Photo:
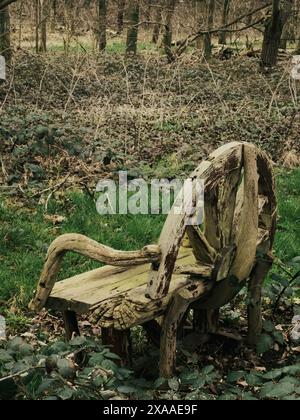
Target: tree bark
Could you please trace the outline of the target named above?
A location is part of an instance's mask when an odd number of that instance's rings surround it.
[[[286,50],[288,45],[288,41],[292,39],[291,22],[291,21],[292,20],[288,19],[284,26],[280,43],[280,49]]]
[[[6,8],[0,11],[0,55],[2,55],[5,57],[6,61],[9,61],[11,57],[11,53],[10,34],[10,19],[9,10],[7,6]]]
[[[107,24],[107,0],[99,0],[99,50],[101,51],[105,51],[107,42],[106,34]]]
[[[208,7],[207,26],[207,30],[209,31],[213,29],[214,22],[215,8],[215,0],[208,0]],[[212,54],[212,33],[208,33],[204,35],[204,54],[205,58],[210,58]]]
[[[42,52],[46,52],[47,50],[47,28],[48,10],[47,3],[46,5],[47,0],[40,0],[40,20],[41,18],[40,25],[41,36],[40,51]]]
[[[230,9],[230,0],[223,0],[223,4],[222,21],[222,26],[224,26],[228,24],[229,13]],[[223,45],[227,44],[227,33],[224,31],[223,31],[219,33],[219,44],[223,44]]]
[[[266,277],[272,266],[274,259],[272,255],[267,255],[263,258],[259,258],[255,267],[251,275],[249,284],[248,311],[248,336],[247,340],[250,345],[255,345],[259,336],[262,331],[262,310],[261,306],[262,290],[263,283]]]
[[[0,0],[0,10],[6,9],[9,5],[17,1],[18,0]]]
[[[278,57],[278,53],[280,45],[282,33],[284,27],[291,12],[292,4],[292,0],[286,0],[281,2],[281,0],[273,0],[273,5],[272,16],[268,21],[265,28],[263,44],[260,64],[262,69],[268,69],[276,66]]]
[[[169,62],[175,61],[174,60],[174,55],[172,51],[172,22],[175,9],[176,5],[176,0],[167,0],[166,9],[167,7],[166,14],[165,30],[164,39],[164,43],[163,41],[165,53]]]
[[[155,13],[155,17],[154,19],[155,23],[153,28],[152,41],[156,45],[159,39],[159,38],[161,26],[162,16],[161,4],[159,0],[156,0],[155,5],[156,10]]]
[[[117,21],[117,31],[119,34],[123,32],[124,26],[124,16],[126,0],[118,0],[118,4]]]
[[[137,0],[131,0],[129,1],[128,10],[128,22],[129,20],[127,34],[126,53],[129,54],[134,54],[134,56],[137,52],[138,29],[139,18],[140,8],[139,1]]]

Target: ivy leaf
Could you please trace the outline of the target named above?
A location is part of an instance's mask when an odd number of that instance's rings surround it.
[[[0,363],[4,363],[3,364],[11,362],[14,360],[13,358],[6,350],[0,349]]]
[[[73,346],[79,347],[83,346],[87,344],[87,340],[86,338],[82,336],[77,336],[79,337],[76,337],[69,342],[70,345]]]
[[[105,357],[109,359],[116,360],[121,360],[121,359],[118,355],[111,352],[107,352],[106,354],[105,352]]]
[[[241,379],[245,376],[245,372],[241,371],[233,371],[229,373],[227,377],[227,382],[231,383],[235,383]]]
[[[166,381],[167,380],[163,377],[159,377],[159,378],[155,380],[154,385],[155,389],[157,389],[161,387]]]
[[[276,330],[273,334],[274,339],[278,344],[283,345],[284,345],[285,341],[284,342],[284,337],[282,333],[283,332],[277,331]]]
[[[295,384],[294,384],[290,382],[283,382],[276,384],[272,382],[268,382],[263,386],[261,390],[260,395],[262,398],[276,398],[281,399],[279,398],[285,397],[292,394],[295,390]]]
[[[250,373],[245,375],[245,379],[248,385],[253,387],[256,386],[260,385],[262,382],[261,378],[257,375],[253,373]]]
[[[178,379],[174,377],[175,378],[172,378],[168,380],[168,384],[169,388],[175,391],[178,391],[180,386]]]
[[[60,398],[62,400],[68,400],[72,399],[73,396],[75,391],[69,387],[65,386],[64,388],[60,389],[58,393],[57,394]]]
[[[202,373],[205,375],[207,375],[211,374],[214,370],[214,366],[213,365],[209,365],[207,366],[202,369]]]
[[[66,379],[73,379],[75,376],[75,370],[71,362],[65,359],[61,359],[57,361],[57,363],[58,369],[61,376]]]
[[[270,350],[273,346],[274,342],[273,338],[270,335],[266,334],[261,334],[259,338],[256,346],[256,350],[258,354],[263,354]]]
[[[120,392],[126,394],[132,394],[136,392],[138,390],[135,387],[126,385],[122,385],[124,386],[120,386],[117,388],[118,392]]]

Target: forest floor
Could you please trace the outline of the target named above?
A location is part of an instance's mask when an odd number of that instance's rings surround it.
[[[296,84],[290,78],[291,63],[287,56],[274,73],[263,75],[258,71],[258,59],[244,56],[222,61],[215,58],[208,64],[195,55],[189,54],[176,63],[167,66],[164,58],[151,51],[134,59],[126,60],[116,53],[99,56],[84,54],[70,55],[67,59],[61,54],[36,55],[23,51],[17,53],[11,66],[10,79],[0,87],[0,312],[6,316],[10,335],[25,333],[24,339],[35,342],[49,342],[62,335],[61,321],[53,314],[34,318],[26,309],[41,270],[45,253],[51,241],[61,233],[78,232],[118,249],[136,249],[156,241],[164,221],[164,216],[98,216],[95,205],[95,187],[100,178],[110,176],[115,177],[118,170],[127,170],[130,176],[165,178],[184,177],[212,150],[227,142],[239,140],[252,142],[266,150],[274,161],[279,197],[279,221],[275,247],[276,263],[266,283],[264,295],[264,330],[257,354],[234,340],[217,341],[192,351],[184,350],[179,357],[179,370],[184,377],[169,383],[169,390],[157,391],[145,366],[153,366],[149,359],[157,359],[157,351],[150,351],[139,328],[133,332],[136,360],[136,373],[147,380],[143,385],[136,381],[122,388],[119,394],[140,397],[134,387],[152,398],[196,398],[208,399],[299,398],[299,347],[291,344],[289,334],[293,315],[299,314],[299,294],[292,280],[299,266],[300,244],[300,169],[296,169],[300,162],[300,118]],[[245,335],[245,290],[222,314],[222,326]],[[65,277],[97,267],[79,256],[68,255],[62,271]],[[89,336],[98,331],[83,318],[80,324]],[[44,328],[43,338],[37,333],[36,326]],[[296,363],[298,367],[282,369]],[[276,367],[277,373],[269,373]]]

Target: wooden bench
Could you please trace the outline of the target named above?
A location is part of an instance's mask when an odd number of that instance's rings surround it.
[[[187,224],[191,215],[187,213],[178,215],[171,211],[162,230],[158,245],[150,245],[138,251],[126,252],[114,250],[79,234],[67,234],[56,239],[50,246],[35,296],[29,307],[39,312],[43,307],[55,309],[63,313],[68,338],[79,333],[76,315],[90,313],[93,319],[102,329],[104,338],[110,336],[110,342],[120,342],[120,336],[124,338],[130,328],[136,325],[143,325],[150,335],[160,334],[160,375],[167,378],[174,373],[176,362],[176,342],[177,332],[192,305],[196,327],[205,326],[210,329],[217,329],[218,310],[233,299],[249,279],[248,321],[249,325],[248,340],[253,344],[261,331],[261,289],[263,281],[273,263],[272,250],[276,225],[276,201],[272,165],[266,154],[249,143],[235,142],[223,146],[208,157],[191,175],[192,180],[205,179],[204,222],[201,226]],[[104,262],[106,266],[56,283],[62,259],[67,251],[76,252],[94,260]],[[197,217],[198,207],[192,216]],[[155,321],[160,317],[161,322]]]

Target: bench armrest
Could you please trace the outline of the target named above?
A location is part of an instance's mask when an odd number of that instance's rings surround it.
[[[114,266],[131,266],[157,262],[160,260],[160,249],[158,245],[150,245],[145,247],[141,250],[135,251],[121,251],[115,250],[107,246],[101,244],[85,236],[77,234],[66,234],[57,238],[50,246],[47,253],[44,267],[39,281],[37,290],[33,299],[29,304],[29,308],[36,311],[40,311],[44,307],[57,279],[63,258],[66,253],[70,251],[83,255],[93,260],[108,264]]]

